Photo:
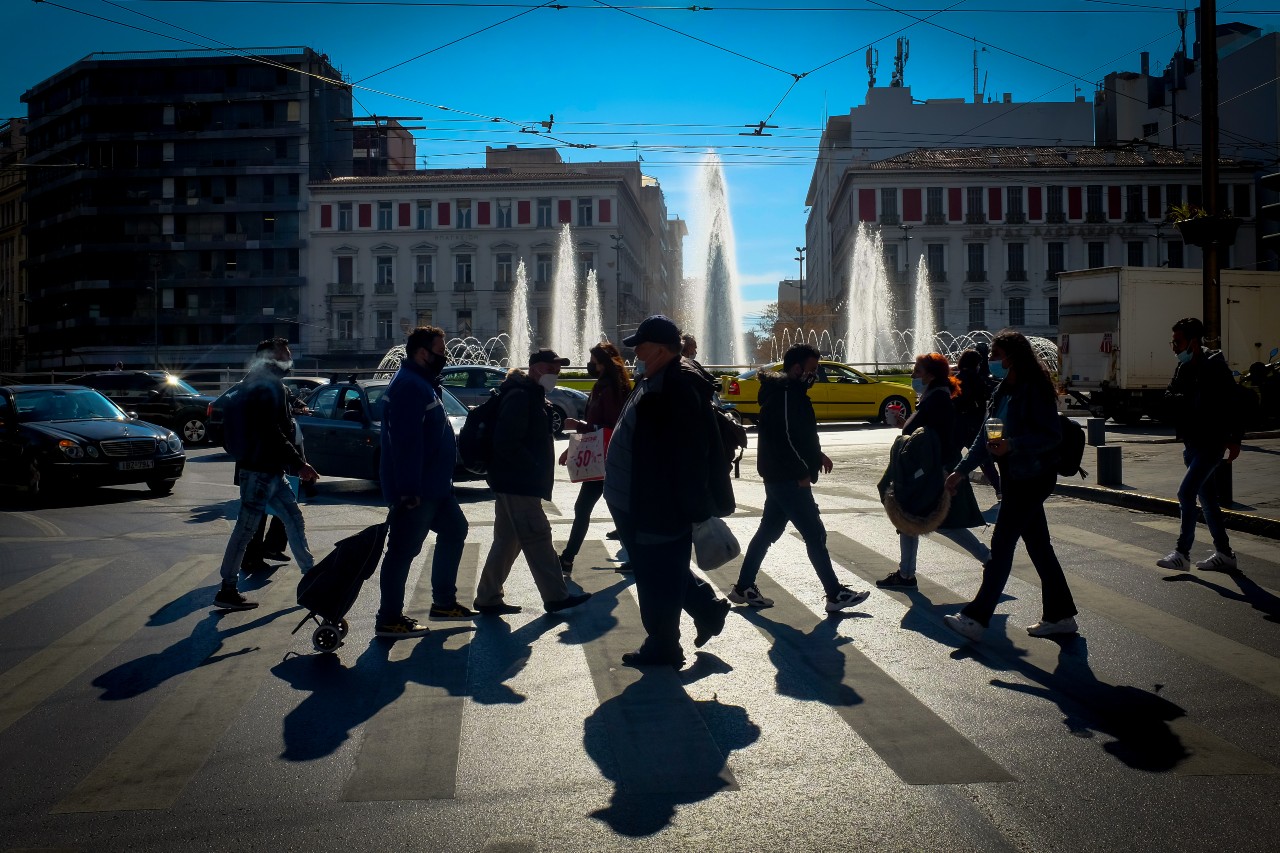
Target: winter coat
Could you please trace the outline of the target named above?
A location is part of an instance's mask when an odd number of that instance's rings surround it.
[[[807,477],[812,482],[818,482],[822,452],[817,430],[816,416],[804,384],[779,372],[761,371],[760,376],[758,431],[757,471],[765,482],[795,482]]]
[[[601,378],[596,381],[591,390],[584,418],[585,425],[579,426],[577,431],[582,433],[593,432],[602,428],[612,429],[616,424],[626,399],[626,394],[619,396],[614,382]]]
[[[1234,379],[1221,351],[1208,350],[1186,362],[1178,364],[1172,381],[1165,394],[1166,414],[1175,424],[1178,438],[1188,445],[1209,448],[1222,448],[1229,444],[1238,444],[1242,437],[1244,424],[1231,403]]]
[[[486,480],[494,492],[551,499],[555,464],[554,443],[544,389],[522,370],[512,369],[497,390],[503,395],[493,435],[493,450]]]
[[[245,452],[239,462],[239,469],[272,474],[282,474],[287,471],[295,471],[306,462],[293,442],[295,431],[287,393],[279,374],[269,367],[264,366],[251,371],[244,379],[242,393],[246,393],[243,430],[245,441]]]
[[[941,463],[945,471],[951,471],[960,460],[962,446],[960,429],[958,425],[959,415],[955,409],[956,399],[950,397],[948,387],[940,386],[927,389],[916,410],[903,426],[903,435],[909,435],[917,430],[927,427],[933,430],[939,441]],[[986,523],[972,491],[971,485],[966,477],[951,500],[949,511],[939,526],[945,528],[963,528],[981,526]]]
[[[398,502],[401,498],[415,496],[425,500],[436,500],[451,494],[453,485],[452,475],[456,462],[456,439],[436,389],[425,371],[414,362],[405,359],[382,395],[380,477],[383,494],[388,503]]]
[[[1017,480],[1031,479],[1057,467],[1057,447],[1061,442],[1061,427],[1055,394],[1048,382],[1026,382],[1014,383],[1006,379],[997,387],[988,407],[988,417],[1005,408],[1003,435],[1010,449],[1006,456],[995,458],[1002,476]],[[966,475],[992,456],[987,449],[987,440],[984,429],[974,439],[967,455],[956,467],[954,471]]]

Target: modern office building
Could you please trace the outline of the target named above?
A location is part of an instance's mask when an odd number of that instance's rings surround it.
[[[23,231],[26,219],[24,194],[26,185],[25,142],[25,118],[13,118],[0,123],[0,372],[16,372],[21,370],[24,359],[27,298],[26,273],[24,268],[26,239]]]
[[[93,54],[32,87],[22,98],[28,106],[27,285],[29,291],[26,363],[29,369],[79,370],[116,364],[185,370],[200,366],[242,366],[258,340],[279,335],[297,341],[305,278],[307,183],[351,174],[353,138],[349,128],[337,129],[351,117],[351,91],[327,57],[304,46],[197,51]]]

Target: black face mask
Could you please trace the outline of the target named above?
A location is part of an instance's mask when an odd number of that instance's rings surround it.
[[[427,362],[423,369],[430,378],[434,378],[438,376],[447,362],[447,357],[439,355],[429,350],[427,352]]]
[[[587,364],[587,372],[589,377],[596,378],[599,376],[600,372],[597,365],[593,360]]]

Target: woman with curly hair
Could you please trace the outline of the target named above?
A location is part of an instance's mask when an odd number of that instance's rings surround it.
[[[617,348],[606,340],[589,349],[588,374],[596,379],[591,391],[584,420],[569,418],[565,419],[565,428],[581,433],[593,432],[602,428],[613,429],[631,390],[631,381],[626,367]],[[603,494],[604,484],[603,479],[583,482],[574,509],[574,520],[567,544],[559,559],[564,573],[570,573],[576,556],[585,538],[592,511]],[[560,457],[560,464],[567,464],[567,449]]]

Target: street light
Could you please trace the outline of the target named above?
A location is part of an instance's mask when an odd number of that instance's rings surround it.
[[[618,234],[609,235],[614,242],[615,254],[615,326],[616,340],[620,342],[622,337],[621,332],[621,305],[620,252],[623,242],[623,236]]]
[[[907,225],[899,225],[903,233],[902,239],[904,244],[903,258],[905,271],[909,276],[911,269],[909,250],[910,231],[915,226]]]
[[[158,336],[159,304],[158,274],[160,267],[160,261],[158,257],[153,255],[151,259],[151,266],[153,274],[153,364],[157,371],[160,367],[159,356],[159,340]]]
[[[800,297],[800,328],[804,330],[805,312],[804,266],[804,257],[807,247],[797,246],[796,249],[798,255],[793,259],[799,262],[800,268],[798,286]]]

